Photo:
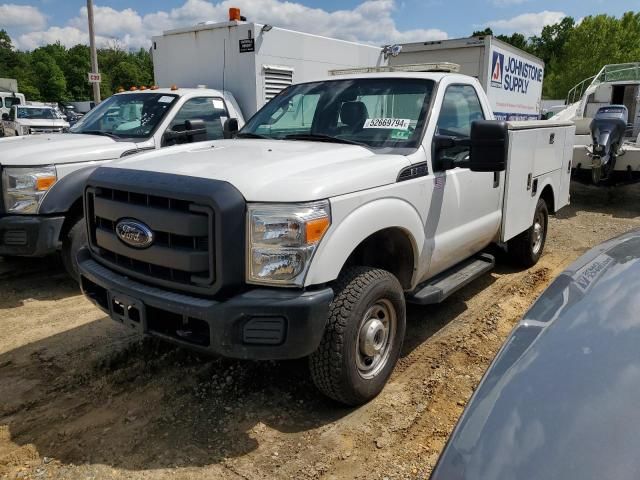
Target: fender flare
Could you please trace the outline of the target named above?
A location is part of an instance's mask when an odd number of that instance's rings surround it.
[[[425,237],[424,225],[419,214],[413,206],[405,200],[398,198],[385,198],[371,201],[360,206],[351,212],[328,231],[326,236],[322,239],[314,256],[305,280],[305,286],[327,283],[335,280],[338,276],[349,257],[364,240],[379,231],[391,228],[397,228],[405,232],[413,247],[414,271],[413,276],[415,280]]]
[[[82,198],[86,182],[88,178],[95,169],[99,167],[98,165],[93,165],[71,172],[55,183],[45,196],[38,210],[38,214],[45,215],[67,213],[78,199]]]
[[[554,206],[558,204],[558,199],[557,197],[559,193],[559,186],[556,186],[551,176],[545,176],[542,181],[538,186],[538,191],[536,194],[536,201],[541,198],[543,192],[547,187],[551,188],[554,204]],[[551,214],[551,205],[548,205],[550,212]],[[534,214],[535,212],[535,206],[534,208]],[[533,213],[532,216],[533,219]]]

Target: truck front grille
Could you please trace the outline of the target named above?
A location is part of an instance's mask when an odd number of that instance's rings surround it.
[[[86,205],[90,247],[97,259],[126,275],[151,283],[196,293],[211,293],[215,280],[214,222],[215,216],[211,207],[187,200],[164,197],[113,188],[93,187],[86,190]],[[135,248],[119,238],[116,227],[122,219],[138,221],[148,226],[153,233],[153,243],[145,248]]]
[[[29,130],[30,134],[34,134],[35,135],[39,134],[58,133],[62,133],[64,128],[60,127],[30,127]]]

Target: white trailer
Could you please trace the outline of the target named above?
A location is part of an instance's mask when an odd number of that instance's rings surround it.
[[[246,118],[250,117],[268,101],[289,85],[325,78],[329,70],[364,66],[378,66],[386,63],[381,48],[274,27],[257,23],[234,20],[220,23],[205,23],[190,27],[167,31],[153,38],[152,50],[155,80],[158,85],[168,87],[175,84],[181,87],[196,87],[203,84],[210,88],[232,90]]]
[[[407,43],[395,48],[401,47],[398,55],[389,57],[389,65],[396,65],[444,62],[452,62],[460,65],[460,73],[477,78],[487,94],[496,118],[503,120],[530,120],[540,118],[541,111],[542,84],[544,76],[544,62],[538,58],[491,36],[482,36],[438,41]]]

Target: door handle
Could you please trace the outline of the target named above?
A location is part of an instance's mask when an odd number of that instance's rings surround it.
[[[496,172],[498,171],[494,172],[493,184],[493,188],[498,188],[500,184],[500,172]]]

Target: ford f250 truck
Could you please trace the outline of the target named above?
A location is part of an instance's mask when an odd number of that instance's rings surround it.
[[[75,257],[80,246],[86,243],[82,203],[83,185],[90,172],[101,164],[143,151],[192,141],[223,138],[225,120],[234,118],[243,125],[243,117],[233,96],[229,92],[207,89],[164,88],[129,91],[114,95],[93,109],[65,133],[19,136],[0,139],[0,256],[43,256],[61,250],[63,263],[71,276],[78,279]]]
[[[539,260],[545,244],[548,215],[567,205],[574,126],[568,123],[495,121],[481,84],[473,77],[448,73],[386,72],[343,76],[288,87],[249,120],[236,139],[207,142],[136,156],[96,169],[88,179],[84,195],[89,244],[78,255],[82,289],[88,298],[125,327],[200,351],[247,359],[281,359],[309,357],[311,376],[321,392],[345,404],[358,405],[380,393],[396,364],[405,335],[406,303],[435,304],[494,266],[494,258],[483,251],[492,243],[500,244],[522,266],[531,266]]]

